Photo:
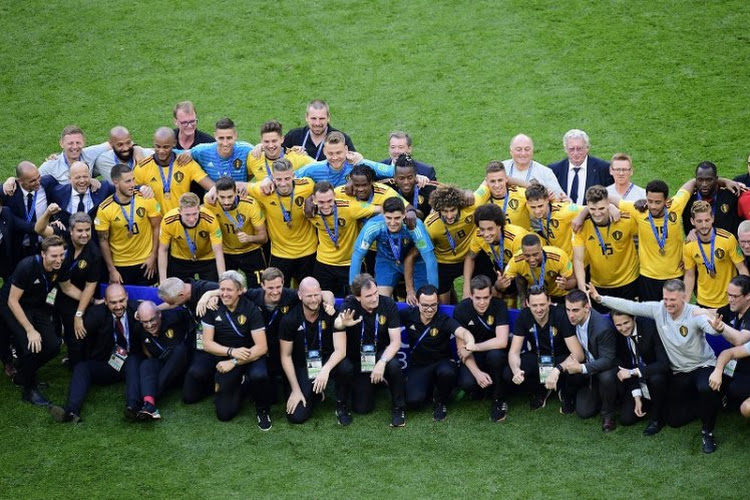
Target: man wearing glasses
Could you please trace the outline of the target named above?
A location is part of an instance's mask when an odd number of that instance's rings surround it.
[[[618,153],[612,156],[609,172],[614,179],[614,183],[608,184],[607,189],[610,196],[615,195],[619,196],[621,199],[634,202],[646,198],[646,194],[645,189],[634,184],[631,180],[633,173],[632,160],[629,155],[622,153]]]
[[[210,143],[215,142],[215,138],[211,135],[197,129],[197,117],[194,104],[190,101],[182,101],[176,105],[173,111],[175,129],[174,132],[177,138],[177,148],[187,150],[199,144]]]
[[[563,136],[563,146],[567,156],[564,160],[548,165],[557,178],[563,190],[573,203],[583,204],[586,189],[594,185],[610,185],[614,180],[609,172],[609,163],[604,160],[589,155],[590,143],[588,135],[584,131],[577,129],[571,129]]]

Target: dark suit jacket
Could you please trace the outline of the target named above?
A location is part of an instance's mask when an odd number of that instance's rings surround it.
[[[427,177],[431,180],[436,180],[436,172],[433,166],[422,162],[414,161],[416,169],[416,173]],[[393,164],[392,158],[388,158],[380,162],[387,165]]]
[[[584,191],[594,185],[598,185],[607,186],[615,182],[609,171],[610,162],[588,155],[586,183]],[[557,178],[563,191],[569,195],[568,188],[569,158],[563,160],[549,165]],[[583,204],[584,200],[578,200],[579,204]]]
[[[24,235],[31,235],[32,247],[35,247],[34,253],[37,253],[39,247],[37,235],[34,230],[34,226],[36,222],[36,215],[34,215],[30,223],[26,221],[26,201],[18,181],[16,181],[16,189],[13,196],[1,195],[3,206],[8,208],[13,220],[13,240],[15,248],[21,248]],[[59,185],[53,176],[45,175],[41,177],[41,189],[43,189],[48,203],[51,201],[53,189]]]
[[[71,196],[71,187],[68,183],[54,188],[51,195],[51,201],[59,205],[62,211],[57,215],[56,219],[62,221],[67,228],[70,216],[69,207]],[[115,192],[114,186],[108,181],[102,181],[101,186],[96,192],[91,192],[91,196],[93,203],[93,207],[87,214],[94,220],[100,203]]]
[[[114,347],[114,317],[105,304],[100,304],[88,308],[84,317],[84,324],[88,337],[87,343],[88,353],[87,359],[106,361],[110,358]],[[128,320],[130,343],[130,352],[134,354],[141,354],[141,325],[135,320],[134,316],[138,306],[138,301],[128,300],[126,313]]]
[[[606,371],[615,367],[616,345],[615,329],[610,320],[593,309],[591,309],[587,332],[588,338],[588,351],[594,357],[594,361],[584,363],[586,367],[588,374],[594,374]]]
[[[655,322],[651,319],[638,317],[636,321],[638,337],[634,339],[639,353],[645,366],[639,367],[644,378],[658,374],[666,374],[669,370],[669,359],[658,334]],[[626,339],[623,335],[617,334],[617,359],[620,366],[631,369],[636,368]]]
[[[2,235],[2,240],[0,243],[0,276],[6,281],[11,274],[14,268],[13,264],[14,260],[14,243],[13,239],[14,231],[14,220],[10,210],[4,207],[0,207],[0,232]]]

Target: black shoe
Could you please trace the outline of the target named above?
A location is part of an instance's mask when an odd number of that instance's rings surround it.
[[[400,408],[394,408],[392,411],[392,417],[390,427],[399,428],[405,426],[405,411]]]
[[[508,407],[507,402],[496,399],[492,403],[490,415],[490,420],[495,423],[504,421],[507,415],[507,411]]]
[[[130,406],[126,406],[124,410],[124,416],[127,421],[134,422],[138,420],[138,416],[139,410],[135,408]]]
[[[258,409],[256,413],[257,415],[257,425],[261,431],[269,431],[272,427],[272,423],[270,415],[270,411],[267,409]]]
[[[660,432],[665,425],[655,420],[651,420],[643,432],[643,436],[652,436]]]
[[[159,410],[153,404],[149,403],[145,403],[143,407],[137,414],[137,419],[140,421],[146,421],[157,420],[162,419]]]
[[[610,432],[616,429],[616,422],[614,418],[610,416],[606,416],[602,418],[602,431],[605,432]]]
[[[529,405],[531,410],[535,410],[545,408],[547,400],[553,391],[548,390],[544,390],[546,391],[538,393],[532,395],[530,401]]]
[[[352,423],[353,419],[351,412],[348,408],[345,403],[337,403],[335,414],[337,418],[338,422],[341,426],[347,426]]]
[[[445,404],[439,402],[435,402],[434,407],[433,414],[433,418],[435,422],[441,422],[445,420],[447,416],[447,408]]]
[[[572,400],[568,400],[565,398],[561,398],[561,404],[560,413],[564,415],[569,415],[575,413],[575,402]]]
[[[22,396],[22,400],[38,406],[43,406],[45,407],[50,406],[50,402],[37,388],[30,389],[24,390]]]
[[[62,423],[68,422],[77,423],[81,421],[80,416],[74,413],[70,412],[59,406],[51,405],[48,406],[48,410],[55,421]]]
[[[10,363],[5,364],[4,369],[5,375],[12,379],[14,378],[17,372],[16,368],[12,362],[8,362]]]
[[[711,432],[702,431],[702,451],[707,454],[713,453],[717,449],[717,444]]]

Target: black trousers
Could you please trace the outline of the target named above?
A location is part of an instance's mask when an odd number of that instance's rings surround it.
[[[504,399],[507,393],[503,372],[508,365],[507,352],[499,349],[482,352],[474,352],[473,356],[480,370],[487,372],[493,380],[493,399]],[[476,391],[479,387],[474,377],[466,366],[462,364],[459,369],[458,378],[458,387],[467,392]]]
[[[713,431],[721,405],[722,394],[711,389],[708,383],[708,379],[714,368],[710,367],[704,367],[685,373],[674,373],[669,377],[668,386],[667,411],[667,423],[673,427],[680,427],[692,421],[696,416],[700,418],[702,423],[702,430],[709,432]]]
[[[24,312],[27,318],[41,336],[41,351],[35,354],[29,350],[27,334],[7,305],[3,304],[0,308],[0,313],[6,325],[0,336],[4,345],[10,342],[9,333],[12,337],[18,358],[17,363],[17,372],[15,378],[16,382],[23,386],[24,390],[32,389],[37,384],[37,372],[39,368],[55,357],[60,352],[60,341],[56,334],[52,314],[52,308],[47,306],[40,308],[25,308]]]
[[[307,403],[305,407],[300,403],[291,415],[287,413],[287,418],[290,423],[299,424],[303,423],[309,419],[315,406],[322,400],[322,394],[318,394],[313,391],[313,380],[308,378],[307,371],[305,366],[295,366],[295,371],[298,383]],[[351,363],[345,358],[334,367],[330,374],[330,378],[333,379],[337,402],[344,402],[351,391],[351,381],[353,373],[353,368]],[[286,399],[290,396],[291,390],[287,380],[285,390]]]
[[[314,253],[309,255],[297,258],[291,259],[271,255],[269,263],[269,267],[275,267],[281,270],[284,275],[284,286],[290,287],[292,279],[295,279],[298,284],[304,277],[313,276],[314,267],[316,259],[316,254]]]
[[[201,350],[194,350],[192,353],[192,360],[184,378],[183,387],[183,403],[188,404],[197,403],[212,393],[214,385],[214,376],[219,358]]]
[[[180,278],[184,281],[196,278],[211,281],[218,281],[218,273],[215,259],[207,260],[198,260],[194,261],[176,258],[170,255],[168,258],[167,276]]]
[[[187,365],[188,355],[187,345],[181,344],[173,347],[165,359],[157,358],[149,358],[142,361],[140,368],[140,378],[141,392],[143,397],[150,396],[156,398],[164,394],[165,390],[178,384],[184,376]]]
[[[130,354],[125,361],[119,372],[110,366],[108,361],[98,360],[88,360],[78,363],[74,369],[69,389],[68,399],[64,409],[68,411],[80,415],[83,404],[92,384],[99,385],[110,385],[125,380],[126,405],[132,408],[139,408],[140,396],[140,384],[139,369],[142,358],[135,354]]]
[[[74,325],[74,320],[78,305],[78,301],[76,301],[59,292],[55,304],[55,309],[62,323],[63,331],[63,338],[66,346],[68,359],[68,368],[72,371],[75,365],[86,359],[86,350],[88,338],[96,332],[87,332],[87,336],[82,339],[78,339],[75,334]]]
[[[566,374],[566,382],[563,388],[563,398],[575,401],[576,414],[581,418],[589,418],[593,416],[599,411],[603,417],[610,417],[614,416],[617,394],[617,388],[616,367],[596,374]]]
[[[227,373],[215,372],[215,392],[214,399],[217,418],[222,421],[229,421],[238,414],[242,403],[243,384],[248,384],[249,391],[254,400],[258,410],[270,410],[270,401],[272,397],[271,383],[268,372],[265,358],[261,358],[247,364],[236,366]]]
[[[520,368],[524,373],[524,381],[520,386],[524,391],[534,395],[540,395],[545,394],[547,390],[544,385],[540,383],[538,357],[535,352],[528,351],[520,354]],[[505,366],[503,373],[503,377],[507,385],[513,384],[513,374],[509,366]],[[558,390],[563,392],[568,374],[562,373],[558,381]],[[564,361],[568,356],[564,355],[555,356],[554,364],[558,364]]]
[[[225,261],[227,270],[239,270],[245,273],[247,281],[248,288],[260,288],[260,276],[266,267],[266,261],[262,247],[255,250],[241,254],[224,254]]]
[[[142,263],[131,266],[115,266],[117,270],[120,274],[124,285],[147,286],[151,286],[155,285],[158,279],[158,271],[154,273],[153,277],[149,279],[145,277],[145,270],[141,268]]]
[[[667,378],[665,374],[655,374],[641,379],[646,383],[651,399],[642,398],[643,410],[647,413],[646,418],[664,423],[666,403],[667,401]],[[634,424],[642,418],[635,415],[635,400],[629,387],[625,384],[618,381],[618,384],[623,392],[620,417],[621,423],[626,426]]]
[[[735,371],[734,375],[728,384],[727,389],[727,394],[730,399],[741,404],[745,399],[750,398],[750,373],[740,372]]]
[[[457,372],[456,364],[451,359],[445,359],[426,365],[409,365],[405,386],[406,405],[411,408],[420,407],[432,399],[434,389],[437,390],[436,402],[443,404],[447,403],[453,390],[456,386]]]
[[[663,286],[667,279],[657,279],[651,278],[641,275],[639,279],[639,298],[641,302],[652,301],[661,301],[663,298]],[[683,279],[683,276],[679,276],[678,279]]]
[[[372,374],[368,372],[362,373],[359,358],[354,363],[347,358],[346,361],[352,365],[353,378],[351,395],[352,409],[355,413],[362,414],[370,413],[374,410],[376,391],[383,383],[377,384],[373,384],[370,378]],[[405,386],[404,375],[398,358],[394,357],[386,365],[384,373],[384,378],[389,390],[393,408],[404,409],[406,405],[405,396]],[[381,358],[383,350],[376,353],[376,359]]]
[[[348,283],[350,266],[334,266],[322,263],[316,260],[314,266],[313,275],[319,282],[322,290],[331,291],[335,297],[344,298],[351,292]]]

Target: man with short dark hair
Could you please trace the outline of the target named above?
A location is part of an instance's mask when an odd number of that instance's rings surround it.
[[[332,132],[337,132],[341,133],[344,139],[347,149],[352,152],[356,151],[353,143],[350,137],[346,134],[330,126],[329,122],[330,118],[329,106],[325,101],[317,99],[309,102],[307,106],[305,116],[306,126],[289,131],[284,138],[283,147],[289,149],[295,146],[300,146],[306,153],[310,157],[317,161],[327,160],[327,153],[323,147],[327,136]]]
[[[569,255],[572,255],[572,224],[576,217],[582,210],[580,205],[563,202],[553,202],[550,193],[546,187],[538,183],[534,182],[525,190],[526,206],[531,217],[531,229],[544,239],[546,245],[559,247]]]
[[[475,205],[490,203],[500,206],[508,223],[516,225],[527,230],[531,230],[530,214],[526,207],[525,188],[509,184],[509,178],[503,163],[492,159],[485,168],[485,178],[478,188],[474,191]]]
[[[695,173],[695,191],[688,200],[682,215],[682,220],[685,233],[689,233],[695,227],[691,220],[691,211],[693,204],[697,201],[706,201],[710,205],[715,227],[735,234],[741,219],[738,213],[738,196],[731,190],[722,186],[733,182],[726,179],[719,179],[716,165],[709,161],[703,161],[696,166]]]
[[[302,167],[315,161],[306,154],[300,152],[293,148],[287,151],[282,144],[284,140],[281,123],[276,120],[269,120],[262,125],[260,131],[261,143],[257,145],[252,154],[248,159],[248,174],[249,178],[256,182],[272,177],[271,166],[276,159],[283,158],[287,158],[292,164],[295,171]]]
[[[395,171],[393,179],[393,183],[395,191],[411,204],[416,209],[418,218],[424,220],[430,213],[432,209],[429,200],[431,194],[439,185],[436,181],[432,181],[421,188],[417,181],[418,172],[416,168],[416,164],[408,154],[402,154],[393,163],[395,166]]]
[[[253,148],[252,144],[237,140],[237,130],[234,122],[228,118],[222,118],[215,123],[215,143],[206,143],[197,145],[188,150],[181,152],[176,160],[179,165],[187,164],[191,158],[198,163],[214,182],[222,176],[230,176],[243,187],[248,178],[248,170],[247,166],[248,156]]]
[[[410,134],[402,131],[394,131],[389,134],[389,157],[381,162],[386,165],[390,164],[397,165],[398,160],[401,155],[408,156],[417,174],[422,175],[428,178],[432,181],[436,181],[436,173],[433,166],[418,161],[412,160],[412,138]]]

